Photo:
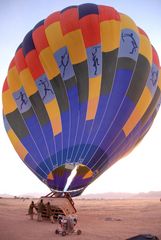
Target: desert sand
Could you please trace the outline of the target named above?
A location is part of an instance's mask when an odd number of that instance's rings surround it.
[[[36,222],[36,214],[34,220],[30,220],[28,215],[26,215],[31,200],[17,199],[0,199],[0,240],[47,240],[60,239],[62,238],[67,240],[71,239],[86,240],[124,240],[129,237],[140,234],[150,233],[157,236],[161,239],[161,203],[159,199],[133,200],[121,199],[123,200],[75,200],[75,205],[77,209],[78,221],[77,228],[82,229],[82,235],[79,236],[75,235],[70,235],[63,237],[60,235],[55,235],[55,230],[58,226],[58,224],[53,224],[46,220],[42,222]]]

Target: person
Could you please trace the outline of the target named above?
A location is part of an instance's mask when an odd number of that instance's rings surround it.
[[[35,205],[33,201],[32,201],[30,205],[29,204],[28,214],[30,215],[30,219],[33,220],[34,211]]]
[[[38,204],[37,211],[37,221],[42,221],[42,214],[45,207],[44,202],[43,204],[43,200],[42,198]]]
[[[51,223],[54,223],[53,215],[51,205],[49,201],[46,205],[46,213],[48,218],[50,219]]]

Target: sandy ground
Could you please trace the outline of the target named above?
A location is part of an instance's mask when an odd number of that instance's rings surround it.
[[[77,225],[82,231],[82,235],[79,236],[75,235],[71,235],[63,238],[67,240],[71,239],[86,240],[124,240],[129,237],[140,234],[150,233],[157,236],[161,239],[161,203],[158,198],[153,200],[76,200],[75,203],[79,220]],[[55,235],[55,230],[58,226],[58,224],[53,224],[48,221],[38,222],[36,220],[36,215],[34,221],[30,220],[26,213],[31,200],[11,199],[0,199],[0,240],[46,240],[61,239],[62,235]]]

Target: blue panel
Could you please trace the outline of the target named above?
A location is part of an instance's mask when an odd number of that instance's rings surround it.
[[[47,151],[46,143],[43,136],[42,129],[41,130],[39,123],[38,125],[37,120],[35,116],[33,115],[32,117],[25,119],[24,120],[33,138],[33,139],[35,142],[40,151],[42,156],[44,159],[48,159],[50,157],[49,154],[48,149]],[[48,166],[51,171],[53,168],[51,161],[49,160],[47,163]]]
[[[44,25],[44,20],[42,20],[36,24],[33,29],[33,31],[34,31],[41,26]]]
[[[95,138],[95,142],[94,140],[93,144],[98,145],[100,144],[100,147],[106,151],[113,142],[115,138],[124,125],[128,118],[132,112],[135,106],[128,97],[125,97],[124,100],[123,104],[122,104],[118,114],[117,115],[117,116],[113,122],[113,123],[110,129],[107,128],[108,125],[102,124],[96,137]],[[103,119],[103,123],[109,122],[108,121],[108,111],[106,111],[106,114]],[[85,158],[86,159],[91,159],[91,152],[89,152]],[[101,157],[100,155],[99,157]]]
[[[132,71],[128,70],[124,69],[126,70],[119,69],[121,70],[117,70],[115,78],[115,80],[111,95],[109,100],[108,107],[107,109],[108,113],[105,124],[110,127],[114,118],[118,112],[121,105],[123,101],[128,88],[131,80],[132,75]]]
[[[25,137],[26,138],[21,139],[21,141],[24,146],[27,150],[38,165],[39,166],[41,165],[42,170],[47,174],[51,171],[49,169],[46,165],[45,161],[40,154],[40,153],[37,148],[35,144],[32,140],[30,136],[29,135]]]
[[[91,181],[91,178],[83,179],[82,180],[82,176],[76,176],[73,180],[69,188],[67,189],[69,190],[78,189],[88,185]]]
[[[102,96],[100,97],[98,106],[95,118],[93,122],[92,131],[91,130],[90,134],[87,139],[85,148],[82,153],[81,156],[82,159],[84,159],[90,147],[92,142],[93,142],[95,135],[97,135],[97,134],[99,130],[99,128],[103,122],[102,122],[105,111],[108,101],[109,96],[107,94],[106,96]]]
[[[40,168],[39,167],[37,163],[36,164],[33,158],[32,160],[32,157],[28,154],[27,154],[24,160],[25,164],[33,171],[42,178],[41,179],[41,180],[45,178],[46,178],[46,173]]]
[[[73,66],[72,66],[68,51],[66,47],[60,49],[54,54],[54,58],[55,58],[61,73],[62,78],[63,80],[67,80],[71,78],[75,75],[74,73]]]
[[[147,86],[150,91],[152,96],[153,96],[156,90],[159,77],[159,70],[157,66],[153,63],[152,66],[147,82],[146,86]]]
[[[79,120],[78,129],[75,141],[75,144],[72,155],[71,156],[71,162],[74,162],[75,157],[79,148],[79,144],[80,144],[83,133],[85,126],[86,119],[87,103],[84,103],[80,105],[80,116]]]
[[[30,51],[35,49],[35,47],[32,37],[32,31],[28,32],[24,39],[22,44],[22,48],[24,56],[26,56]]]
[[[15,52],[15,53],[19,52],[17,51],[22,48],[22,42],[18,47]]]
[[[70,9],[74,9],[79,8],[75,5],[74,5],[67,7],[62,10],[61,9],[61,13],[62,13]]]
[[[131,101],[128,102],[127,100],[129,99],[125,98],[124,101],[124,102],[120,109],[118,114],[111,124],[110,129],[109,128],[101,145],[101,146],[103,149],[107,149],[110,145],[112,142],[115,136],[117,136],[118,133],[124,125],[128,119],[130,115],[134,109],[135,106],[134,105]],[[127,104],[127,105],[124,104],[128,103]],[[107,121],[108,123],[108,120]]]
[[[136,61],[138,57],[139,43],[139,38],[137,34],[133,31],[130,29],[123,29],[121,33],[120,46],[119,50],[118,57],[127,57],[132,59]]]
[[[156,111],[158,112],[161,104],[161,95],[156,105]]]
[[[112,141],[110,147],[106,150],[106,154],[107,153],[109,157],[115,152],[118,152],[118,149],[121,143],[125,141],[126,137],[126,136],[122,130],[121,130],[117,136],[116,134],[116,138],[115,136],[113,143]]]
[[[53,166],[57,165],[56,147],[56,142],[54,137],[53,134],[51,127],[51,123],[50,122],[48,123],[44,125],[43,124],[42,130],[45,136],[45,139],[48,149],[52,162],[52,167],[56,168]]]
[[[62,151],[63,157],[62,155],[62,160],[61,164],[64,164],[66,160],[67,156],[67,151],[69,139],[70,123],[70,113],[69,111],[65,111],[67,112],[63,112],[61,115],[62,125],[62,135],[63,143],[62,150],[64,149],[63,153]]]
[[[90,14],[97,14],[97,15],[99,14],[97,5],[89,3],[85,4],[83,4],[78,7],[79,11],[79,17],[80,19]]]
[[[79,120],[79,104],[78,91],[77,87],[73,87],[72,89],[68,90],[68,92],[67,92],[70,104],[71,112],[71,126],[70,131],[69,146],[67,147],[71,147],[75,145],[74,144],[76,140],[76,136],[78,128]],[[67,162],[70,162],[71,158],[72,151],[68,151]]]
[[[124,69],[118,69],[116,72],[115,78],[114,81],[114,85],[112,89],[112,92],[109,99],[108,97],[107,99],[108,102],[106,104],[107,107],[104,106],[104,109],[105,113],[103,114],[101,114],[102,122],[101,120],[100,125],[95,128],[94,127],[95,136],[96,137],[92,136],[94,140],[93,139],[93,144],[99,146],[99,145],[102,141],[104,137],[105,139],[106,146],[108,146],[107,141],[111,143],[111,139],[108,137],[105,138],[105,135],[111,125],[114,118],[118,111],[123,100],[130,83],[132,74],[132,71]],[[91,152],[85,157],[84,154],[88,153],[86,148],[86,153],[84,151],[83,156],[83,158],[88,159],[89,159],[93,156],[91,156]],[[98,109],[102,108],[101,104],[104,105],[105,105],[105,103],[103,104],[102,100],[101,100],[98,106],[99,107]],[[96,116],[96,122],[98,122],[99,123],[97,119],[97,114]],[[95,129],[98,129],[98,131],[95,131]],[[101,147],[102,149],[102,145],[101,143]],[[107,148],[103,148],[104,150]]]
[[[94,46],[87,48],[87,60],[88,66],[89,78],[93,78],[101,74],[102,70],[102,58],[101,45],[97,45],[95,46]]]
[[[92,156],[91,159],[86,159],[87,163],[85,164],[91,169],[92,169],[93,172],[95,172],[100,164],[101,164],[99,160],[100,160],[99,156],[101,156],[105,153],[104,152],[101,148],[99,148],[96,146],[92,146],[90,149],[90,155]]]
[[[19,90],[13,93],[13,97],[15,101],[20,113],[23,113],[27,111],[31,108],[31,103],[27,96],[23,87],[22,86]]]
[[[85,127],[83,133],[82,138],[80,140],[81,145],[80,146],[78,151],[75,157],[74,162],[77,161],[82,161],[79,159],[82,159],[82,155],[81,157],[82,152],[84,149],[86,145],[87,136],[89,135],[92,125],[93,120],[89,120],[91,121],[86,121]]]
[[[36,84],[38,89],[42,100],[44,103],[45,104],[51,101],[55,98],[55,94],[50,82],[44,73],[43,75],[41,75],[38,79],[37,77]]]
[[[6,132],[8,132],[11,128],[9,123],[5,115],[3,113],[3,120]]]
[[[108,155],[109,153],[110,162],[111,162],[116,159],[121,158],[132,146],[136,144],[136,139],[138,139],[138,134],[140,130],[142,125],[141,122],[139,122],[130,134],[126,138],[123,132],[122,130],[120,134],[117,138],[113,143],[111,147],[107,152]]]

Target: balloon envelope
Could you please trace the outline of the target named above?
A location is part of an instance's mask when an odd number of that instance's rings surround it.
[[[7,77],[4,83],[3,92],[3,104],[4,124],[8,135],[16,151],[24,162],[38,178],[42,181],[53,191],[69,191],[74,196],[80,195],[84,189],[114,163],[132,150],[148,131],[151,126],[159,108],[160,102],[161,81],[160,66],[158,56],[148,37],[143,30],[137,27],[132,19],[110,7],[91,4],[85,4],[78,6],[72,6],[52,14],[37,24],[26,36],[16,51],[15,55],[10,64]]]

